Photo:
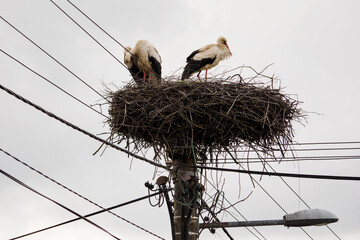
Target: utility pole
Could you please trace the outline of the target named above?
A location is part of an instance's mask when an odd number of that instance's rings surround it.
[[[186,166],[194,165],[193,157],[185,157],[181,154],[180,154],[173,158],[173,171],[174,195],[174,218],[175,240],[197,240],[199,235],[199,215],[198,206],[199,190],[198,177],[196,173],[196,169],[187,167]]]

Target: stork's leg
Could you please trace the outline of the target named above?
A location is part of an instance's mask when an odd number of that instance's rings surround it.
[[[199,80],[200,81],[201,81],[200,76],[201,71],[199,71],[197,75],[197,76]]]
[[[152,78],[151,75],[152,77],[152,72],[150,72],[150,74],[148,78],[149,83],[151,83]]]
[[[146,75],[144,70],[143,72],[143,80],[145,84],[146,82]]]
[[[208,69],[206,69],[205,76],[205,83],[207,80],[207,75]]]

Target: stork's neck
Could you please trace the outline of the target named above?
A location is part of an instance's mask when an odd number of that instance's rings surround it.
[[[226,46],[222,45],[220,46],[222,47],[219,47],[218,57],[222,60],[227,58],[231,56],[231,55],[228,48]]]

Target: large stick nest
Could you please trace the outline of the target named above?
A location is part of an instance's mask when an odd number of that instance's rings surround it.
[[[204,82],[190,81],[178,82],[170,81],[157,85],[129,85],[115,92],[110,92],[111,101],[109,109],[110,117],[108,121],[112,131],[113,141],[119,142],[132,140],[136,150],[152,147],[156,153],[165,153],[172,158],[177,157],[192,156],[206,153],[210,149],[230,149],[243,145],[255,147],[264,151],[271,149],[275,145],[279,147],[284,144],[291,143],[293,135],[292,121],[299,119],[301,112],[297,107],[299,102],[284,94],[278,89],[274,89],[263,84],[249,83],[242,81],[233,82],[225,81],[212,81]]]

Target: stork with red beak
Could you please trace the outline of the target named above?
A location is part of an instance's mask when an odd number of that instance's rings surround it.
[[[151,83],[161,83],[161,62],[162,64],[161,58],[156,48],[149,42],[145,40],[138,40],[134,48],[128,47],[124,50],[124,61],[136,83],[140,84],[148,82],[147,80]]]
[[[209,44],[193,52],[187,57],[186,61],[187,63],[185,67],[182,75],[181,80],[184,80],[190,77],[194,73],[198,72],[197,76],[200,81],[200,74],[202,70],[205,70],[205,82],[207,79],[207,71],[212,68],[218,65],[220,61],[232,56],[232,54],[227,44],[227,41],[225,37],[222,36],[217,39],[217,44]]]

